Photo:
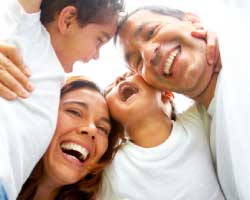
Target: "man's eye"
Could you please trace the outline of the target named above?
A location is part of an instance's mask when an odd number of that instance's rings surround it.
[[[141,70],[143,63],[143,61],[141,57],[139,57],[136,63],[136,69],[138,70],[135,70],[139,73]]]
[[[147,31],[146,36],[146,40],[150,40],[154,35],[156,31],[156,30],[158,27],[158,25],[156,25],[152,27]]]

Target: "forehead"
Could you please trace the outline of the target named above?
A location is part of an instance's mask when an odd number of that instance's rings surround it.
[[[108,110],[105,98],[98,92],[92,89],[84,88],[80,88],[71,91],[67,93],[62,97],[61,102],[62,103],[68,100],[83,102],[91,109],[95,108],[94,110],[99,109],[97,110],[102,110],[106,112]]]
[[[85,25],[90,27],[94,30],[98,32],[98,31],[105,32],[112,36],[113,36],[116,30],[117,26],[117,18],[116,18],[112,19],[112,20],[108,22],[98,23],[92,23]]]

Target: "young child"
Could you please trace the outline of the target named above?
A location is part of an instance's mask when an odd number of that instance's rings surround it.
[[[105,170],[103,187],[100,195],[101,199],[107,200],[130,199],[142,200],[149,199],[161,200],[166,199],[190,199],[194,200],[209,199],[224,199],[219,186],[212,162],[210,152],[208,141],[208,126],[202,122],[201,117],[209,121],[203,110],[198,110],[196,105],[176,117],[176,121],[173,121],[174,117],[171,93],[166,92],[162,93],[148,85],[144,81],[139,75],[133,75],[129,74],[119,78],[110,86],[106,92],[106,98],[113,118],[123,126],[129,139],[127,143],[116,155],[111,165]]]
[[[16,199],[22,185],[46,149],[54,132],[56,124],[60,94],[60,89],[64,82],[64,71],[71,72],[73,63],[77,60],[81,60],[87,63],[91,58],[98,59],[99,48],[105,43],[114,35],[118,18],[118,14],[122,8],[122,1],[116,0],[107,0],[103,1],[93,0],[80,0],[76,1],[58,0],[42,0],[41,11],[39,11],[41,0],[11,0],[7,2],[8,9],[1,13],[1,35],[0,39],[10,43],[16,45],[21,52],[25,62],[30,67],[32,74],[31,81],[35,84],[36,89],[32,94],[29,99],[9,102],[0,98],[0,152],[1,156],[0,161],[0,188],[3,188],[9,199]],[[28,96],[24,89],[18,96]],[[6,73],[1,73],[2,77],[5,77]]]

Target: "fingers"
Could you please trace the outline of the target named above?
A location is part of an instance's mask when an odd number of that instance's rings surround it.
[[[11,75],[10,75],[8,71],[0,65],[0,71],[1,89],[0,93],[3,94],[0,96],[4,97],[7,96],[7,100],[11,95],[14,99],[14,97],[13,93],[15,93],[16,98],[18,94],[19,97],[25,98],[29,96],[29,94],[15,78]],[[6,94],[3,92],[7,92]]]
[[[1,89],[2,89],[1,93],[4,98],[5,96],[4,92],[9,91],[13,92],[20,97],[26,98],[29,94],[28,91],[30,92],[34,90],[34,88],[33,84],[29,82],[30,71],[29,70],[24,63],[21,55],[18,49],[14,46],[9,44],[3,43],[0,42],[0,77]],[[9,94],[5,94],[7,95],[11,95],[10,92]]]
[[[3,54],[12,61],[12,63],[18,67],[25,75],[29,77],[31,74],[29,69],[24,63],[20,52],[18,48],[15,46],[14,45],[1,42],[0,43],[0,52]]]
[[[5,99],[9,100],[13,100],[17,98],[17,95],[13,92],[0,83],[0,96]]]
[[[215,64],[219,56],[218,43],[217,35],[213,32],[204,30],[196,30],[194,31],[190,34],[194,37],[205,40],[207,45],[206,50],[206,55],[208,64],[213,65]]]

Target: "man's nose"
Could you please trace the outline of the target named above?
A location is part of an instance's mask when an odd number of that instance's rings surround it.
[[[149,43],[145,44],[142,48],[142,55],[144,62],[144,64],[149,65],[151,65],[155,63],[155,60],[157,56],[158,52],[160,48],[160,44],[155,42],[153,43]]]

